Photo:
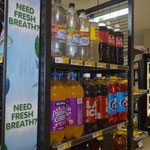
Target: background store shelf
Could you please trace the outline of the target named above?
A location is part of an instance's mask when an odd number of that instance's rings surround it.
[[[148,93],[148,90],[140,89],[140,91],[138,92],[134,92],[133,95],[134,100],[137,100],[135,99],[139,98],[144,95]]]
[[[121,123],[120,123],[104,129],[93,133],[82,136],[80,138],[69,141],[56,146],[53,146],[52,149],[55,150],[62,150],[78,145],[87,141],[91,140],[95,138],[103,135],[109,133],[109,132],[121,127],[126,126],[128,125],[128,121],[126,121]]]

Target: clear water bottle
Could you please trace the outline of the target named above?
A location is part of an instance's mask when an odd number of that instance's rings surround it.
[[[66,15],[66,19],[67,33],[67,37],[66,52],[66,57],[68,57],[72,59],[80,59],[79,50],[80,34],[80,27],[79,18],[76,10],[75,9],[75,5],[74,3],[70,3],[69,5],[69,9]]]
[[[99,27],[98,23],[94,22],[94,14],[90,14],[89,18],[90,20],[89,19],[90,25],[90,51],[91,61],[98,62],[99,60],[99,53],[98,49],[99,43]]]
[[[54,57],[61,57],[65,56],[66,42],[66,26],[65,11],[61,3],[61,0],[54,0],[54,5],[52,6],[51,29],[51,55]]]
[[[90,61],[90,33],[89,20],[87,16],[86,17],[86,12],[83,8],[80,12],[80,17],[79,15],[80,23],[80,52],[81,60],[88,61]]]

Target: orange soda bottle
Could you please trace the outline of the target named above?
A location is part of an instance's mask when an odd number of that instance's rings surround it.
[[[62,142],[65,134],[66,114],[66,99],[65,90],[63,86],[59,80],[58,79],[58,74],[56,73],[52,73],[51,88],[51,122],[50,131],[51,129],[50,136],[50,143],[51,145],[58,144]]]
[[[82,135],[84,131],[83,116],[83,102],[84,92],[82,87],[78,81],[76,79],[76,73],[70,73],[70,80],[66,83],[65,88],[66,86],[66,98],[67,96],[66,105],[66,121],[65,136],[67,139],[78,138]]]

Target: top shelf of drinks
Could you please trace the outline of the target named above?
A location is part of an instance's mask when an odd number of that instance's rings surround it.
[[[51,51],[52,57],[62,57],[71,59],[75,60],[79,60],[91,62],[99,62],[110,63],[114,64],[123,65],[124,61],[123,58],[124,36],[122,32],[121,33],[119,24],[115,25],[115,29],[112,28],[110,22],[104,23],[106,22],[102,19],[99,20],[99,24],[96,22],[94,22],[94,15],[92,14],[88,17],[86,14],[85,10],[81,10],[79,17],[76,10],[75,9],[75,4],[70,2],[69,6],[69,10],[66,12],[61,4],[61,0],[55,0],[55,2],[53,6],[52,5],[51,36]]]
[[[90,73],[86,73],[78,80],[75,78],[77,77],[76,73],[70,73],[65,79],[62,73],[56,74],[58,73],[52,73],[51,88],[51,136],[50,141],[51,139],[51,145],[55,145],[59,144],[65,140],[70,140],[75,139],[80,137],[84,134],[94,133],[95,132],[124,121],[126,121],[127,117],[128,96],[127,89],[127,82],[120,78],[119,74],[117,79],[117,77],[112,77],[108,74],[104,77],[100,74],[95,75],[94,74],[92,78]]]

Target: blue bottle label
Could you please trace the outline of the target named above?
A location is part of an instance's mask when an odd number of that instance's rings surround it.
[[[112,115],[117,113],[117,94],[115,93],[109,93],[109,115]]]
[[[128,92],[118,92],[117,95],[117,112],[127,112],[128,110]]]

